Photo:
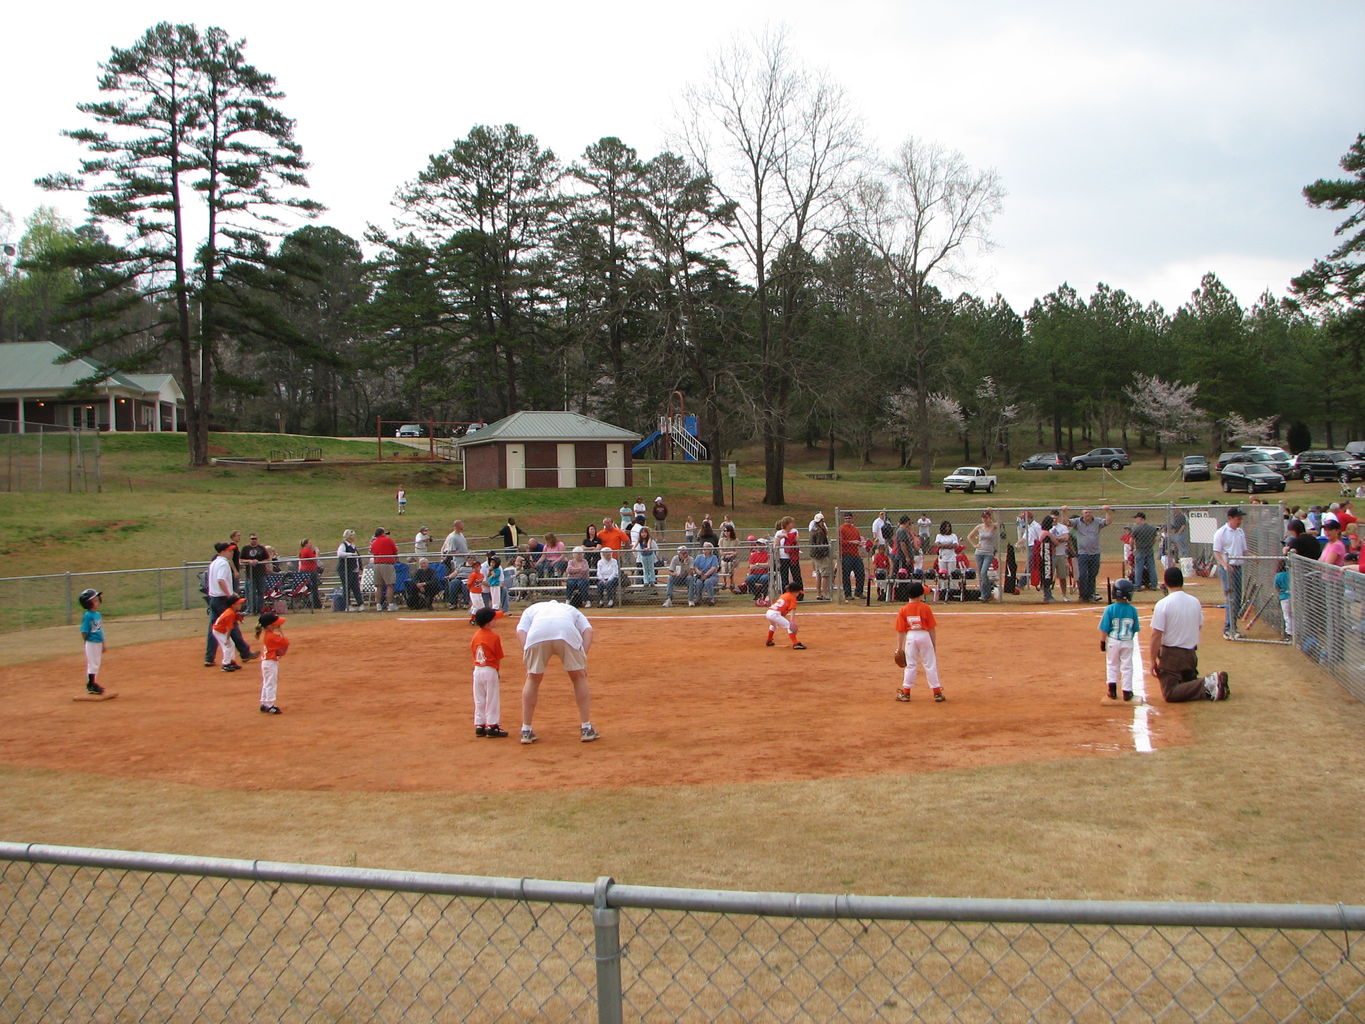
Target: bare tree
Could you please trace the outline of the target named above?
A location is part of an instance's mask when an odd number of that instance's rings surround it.
[[[943,360],[936,357],[941,338],[926,313],[939,294],[935,280],[955,281],[966,277],[965,257],[991,248],[986,230],[1003,203],[1004,192],[995,170],[975,170],[960,153],[913,138],[903,143],[893,158],[882,163],[877,174],[868,176],[860,185],[848,210],[853,227],[886,263],[893,285],[909,309],[907,373],[915,401],[914,446],[920,462],[919,482],[926,487],[932,481],[932,394],[938,383]]]
[[[790,53],[783,33],[766,35],[748,46],[736,41],[713,59],[709,80],[686,91],[682,140],[692,160],[734,210],[731,233],[753,279],[756,332],[753,389],[759,401],[765,465],[765,504],[784,504],[785,431],[793,388],[798,298],[806,283],[797,271],[772,275],[779,254],[810,254],[839,220],[860,144],[860,131],[840,88],[822,75],[804,69]],[[796,258],[785,261],[789,268],[808,267],[810,261]]]

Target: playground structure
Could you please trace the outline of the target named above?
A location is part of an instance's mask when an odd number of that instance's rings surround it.
[[[665,413],[658,418],[657,429],[641,440],[632,450],[632,458],[639,458],[653,449],[655,459],[665,461],[703,461],[708,458],[707,448],[698,438],[697,416],[686,414],[684,397],[680,391],[674,391],[669,396]]]

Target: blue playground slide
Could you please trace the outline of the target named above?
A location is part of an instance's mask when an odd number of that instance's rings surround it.
[[[632,458],[638,458],[663,437],[661,431],[655,430],[646,437],[632,449]],[[693,415],[686,415],[683,420],[684,430],[693,437],[697,437],[697,417]],[[684,451],[683,458],[687,461],[696,461],[692,455]]]

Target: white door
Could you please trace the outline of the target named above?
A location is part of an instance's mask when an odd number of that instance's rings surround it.
[[[525,453],[522,445],[508,445],[506,451],[507,489],[525,489]]]
[[[606,487],[625,487],[625,474],[624,470],[625,462],[624,444],[607,444]]]
[[[574,488],[576,484],[576,446],[571,443],[557,443],[558,488]]]

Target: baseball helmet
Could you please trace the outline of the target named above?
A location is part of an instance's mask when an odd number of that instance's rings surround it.
[[[90,610],[92,601],[97,597],[101,596],[101,592],[94,589],[86,589],[81,592],[78,597],[78,602],[83,609]]]
[[[1113,585],[1113,593],[1116,599],[1131,599],[1134,592],[1134,586],[1132,581],[1126,578],[1119,578]]]

